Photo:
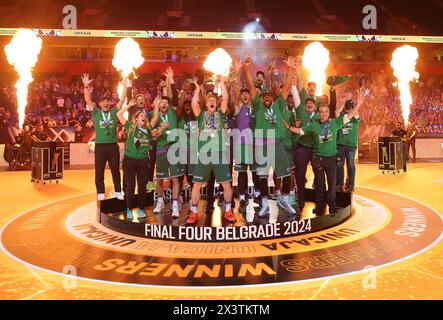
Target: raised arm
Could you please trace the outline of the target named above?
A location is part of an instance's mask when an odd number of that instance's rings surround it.
[[[289,56],[288,56],[287,60],[283,61],[287,64],[288,68],[286,77],[287,78],[285,79],[289,81],[285,81],[283,89],[282,94],[283,99],[286,100],[289,94],[291,84],[289,80],[290,79],[295,75],[295,71],[294,67],[295,63],[295,59],[293,57]]]
[[[293,97],[294,102],[294,106],[296,110],[301,104],[301,101],[299,93],[297,87],[297,82],[298,80],[294,76],[291,80],[291,93]]]
[[[252,73],[252,61],[250,57],[248,56],[246,59],[244,64],[246,69],[246,74],[247,82],[251,97],[252,101],[254,99],[257,93],[257,91],[255,87],[253,78]]]
[[[178,105],[178,95],[177,90],[175,84],[174,77],[174,73],[172,68],[170,67],[169,66],[164,74],[166,76],[167,82],[168,83],[170,87],[171,99],[171,105],[175,107],[179,106]],[[169,97],[169,93],[168,91],[168,95]]]
[[[297,59],[294,66],[296,71],[297,79],[297,84],[298,90],[300,93],[304,86],[301,70],[301,63],[300,59]]]
[[[231,80],[233,89],[234,97],[233,95],[234,108],[234,112],[237,113],[240,111],[241,104],[240,91],[240,79],[241,61],[234,58],[233,65],[233,75]]]
[[[181,91],[178,98],[178,105],[176,111],[177,120],[181,119],[182,116],[184,111],[184,106],[186,98],[186,94],[185,91]]]
[[[335,112],[335,116],[336,118],[340,116],[341,112],[343,111],[346,100],[343,99],[337,106]]]
[[[359,90],[359,93],[356,106],[347,114],[347,118],[350,120],[355,116],[358,114],[359,108],[363,103],[364,101],[364,92],[363,90]]]
[[[197,78],[194,78],[194,84],[195,82],[196,89],[193,96],[191,104],[192,109],[195,116],[196,117],[198,117],[200,115],[201,111],[200,104],[199,105],[201,87],[199,86],[197,82]]]
[[[126,105],[119,110],[116,115],[121,124],[124,126],[127,121],[124,117],[124,113],[128,110],[135,105],[136,105],[136,101],[137,100],[133,99],[129,102],[130,103]]]
[[[220,109],[222,113],[227,113],[228,109],[228,100],[229,98],[228,93],[226,87],[226,77],[222,77],[220,81],[221,88],[222,100],[221,104]]]
[[[156,125],[158,121],[159,115],[159,107],[161,98],[158,96],[154,99],[153,104],[153,115],[150,121],[150,124],[151,128],[154,128]]]
[[[117,104],[118,111],[119,110],[122,108],[123,104],[125,101],[127,96],[127,92],[128,80],[129,79],[125,78],[121,80],[123,81],[122,82],[123,90],[122,96]]]
[[[270,63],[270,64],[268,67],[268,74],[270,87],[272,92],[273,92],[274,96],[276,96],[278,95],[278,91],[275,76],[275,66],[276,62],[274,61]]]
[[[329,90],[329,100],[330,100],[329,104],[330,114],[332,115],[336,115],[336,113],[335,111],[337,107],[337,104],[336,91],[334,86],[331,86]]]
[[[84,85],[84,97],[87,105],[90,111],[92,111],[95,105],[96,104],[92,101],[91,96],[92,87],[90,85],[93,80],[94,79],[89,79],[89,74],[85,73],[81,78]]]

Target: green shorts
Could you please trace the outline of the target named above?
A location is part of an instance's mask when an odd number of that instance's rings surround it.
[[[157,153],[156,158],[156,178],[159,179],[167,179],[172,178],[179,177],[184,175],[184,166],[177,161],[179,163],[175,164],[171,164],[168,160],[168,152],[163,150],[161,150],[165,152]]]
[[[224,152],[217,152],[217,155],[216,155],[210,159],[218,159],[208,163],[205,159],[204,163],[199,156],[199,161],[197,165],[195,165],[193,175],[193,183],[207,183],[210,177],[211,171],[213,171],[215,179],[218,183],[226,182],[232,180],[231,171],[231,165],[227,162],[226,153]]]
[[[196,162],[198,162],[198,152],[195,150],[191,151],[187,150],[180,150],[180,153],[186,153],[186,163],[182,163],[184,174],[191,176],[193,176],[195,168],[197,164]],[[191,160],[191,155],[193,155],[192,158]]]
[[[285,150],[286,154],[289,164],[289,166],[291,170],[295,168],[294,157],[294,150],[292,146],[285,146]]]
[[[277,178],[280,178],[291,175],[291,166],[288,160],[288,157],[284,145],[282,141],[277,140],[275,144],[256,145],[256,150],[257,174],[260,176],[268,176],[270,168],[273,168]]]
[[[244,172],[248,171],[248,166],[250,171],[256,171],[257,167],[255,162],[254,161],[254,147],[255,146],[251,145],[240,144],[235,146],[234,147],[238,146],[238,150],[234,149],[234,154],[233,154],[235,162],[234,169],[235,171],[240,172]]]

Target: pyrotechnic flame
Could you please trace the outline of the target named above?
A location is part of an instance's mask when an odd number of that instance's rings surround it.
[[[410,106],[412,103],[412,98],[410,90],[410,82],[414,80],[418,80],[419,76],[418,72],[415,71],[416,61],[418,58],[418,52],[416,48],[408,45],[403,46],[398,48],[393,52],[392,56],[391,65],[394,71],[394,75],[395,75],[398,81],[397,85],[400,93],[400,97],[401,105],[402,109],[403,119],[405,123],[409,120]]]
[[[228,76],[230,67],[232,60],[231,56],[222,48],[217,48],[209,54],[204,63],[203,66],[205,69],[215,74],[215,75]]]
[[[225,76],[229,75],[230,68],[232,61],[231,57],[225,50],[221,48],[217,48],[209,54],[205,61],[203,65],[204,69],[213,73],[215,78],[218,75]],[[217,89],[219,95],[221,95],[221,88],[220,83]]]
[[[321,95],[323,92],[322,88],[326,78],[326,69],[329,63],[329,51],[319,42],[317,41],[310,44],[305,48],[304,53],[302,60],[303,66],[308,70],[309,74],[308,80],[316,83],[316,95]]]
[[[9,64],[13,65],[19,76],[19,78],[15,86],[17,90],[16,92],[18,108],[17,110],[19,117],[19,127],[22,128],[25,117],[25,108],[27,104],[28,86],[33,80],[32,75],[32,70],[38,60],[38,56],[42,47],[42,42],[41,38],[37,37],[31,29],[19,29],[17,33],[14,36],[9,44],[5,46],[5,51],[7,58]]]
[[[143,64],[144,60],[139,44],[135,40],[131,38],[123,38],[116,44],[115,49],[114,56],[112,64],[117,70],[121,75],[123,79],[127,77]],[[117,91],[119,97],[122,97],[123,91],[123,87],[121,83],[119,83]],[[127,112],[125,112],[124,117],[127,118]]]

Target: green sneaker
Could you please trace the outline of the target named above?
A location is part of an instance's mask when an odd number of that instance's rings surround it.
[[[139,208],[137,208],[137,214],[139,218],[145,218],[146,216],[145,212],[141,209]]]
[[[133,218],[133,214],[132,209],[127,209],[126,215],[126,219],[129,220],[131,220],[132,222]]]
[[[277,194],[276,198],[277,204],[279,207],[284,208],[283,203],[282,205],[283,200],[282,195],[280,192],[279,194]]]
[[[155,185],[153,181],[150,181],[147,186],[147,191],[150,192],[154,190],[155,190]]]

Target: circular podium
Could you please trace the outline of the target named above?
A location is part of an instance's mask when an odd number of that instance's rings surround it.
[[[315,232],[336,226],[347,220],[352,214],[352,194],[338,192],[336,198],[338,210],[336,214],[312,215],[313,202],[316,192],[312,189],[306,189],[306,204],[301,217],[292,216],[277,207],[276,201],[270,200],[270,215],[265,218],[258,217],[256,213],[260,208],[250,199],[245,213],[236,213],[237,220],[234,224],[224,220],[222,210],[217,206],[212,214],[206,216],[204,206],[199,207],[199,220],[197,224],[190,226],[186,225],[188,210],[182,210],[180,217],[175,219],[171,217],[171,211],[167,205],[161,214],[155,215],[151,209],[147,209],[145,218],[136,218],[130,222],[126,218],[126,202],[114,198],[102,201],[100,205],[100,212],[97,218],[100,224],[114,231],[130,235],[151,239],[198,242],[221,242],[266,240],[289,237]],[[147,206],[152,208],[154,193],[149,193],[147,199]]]

